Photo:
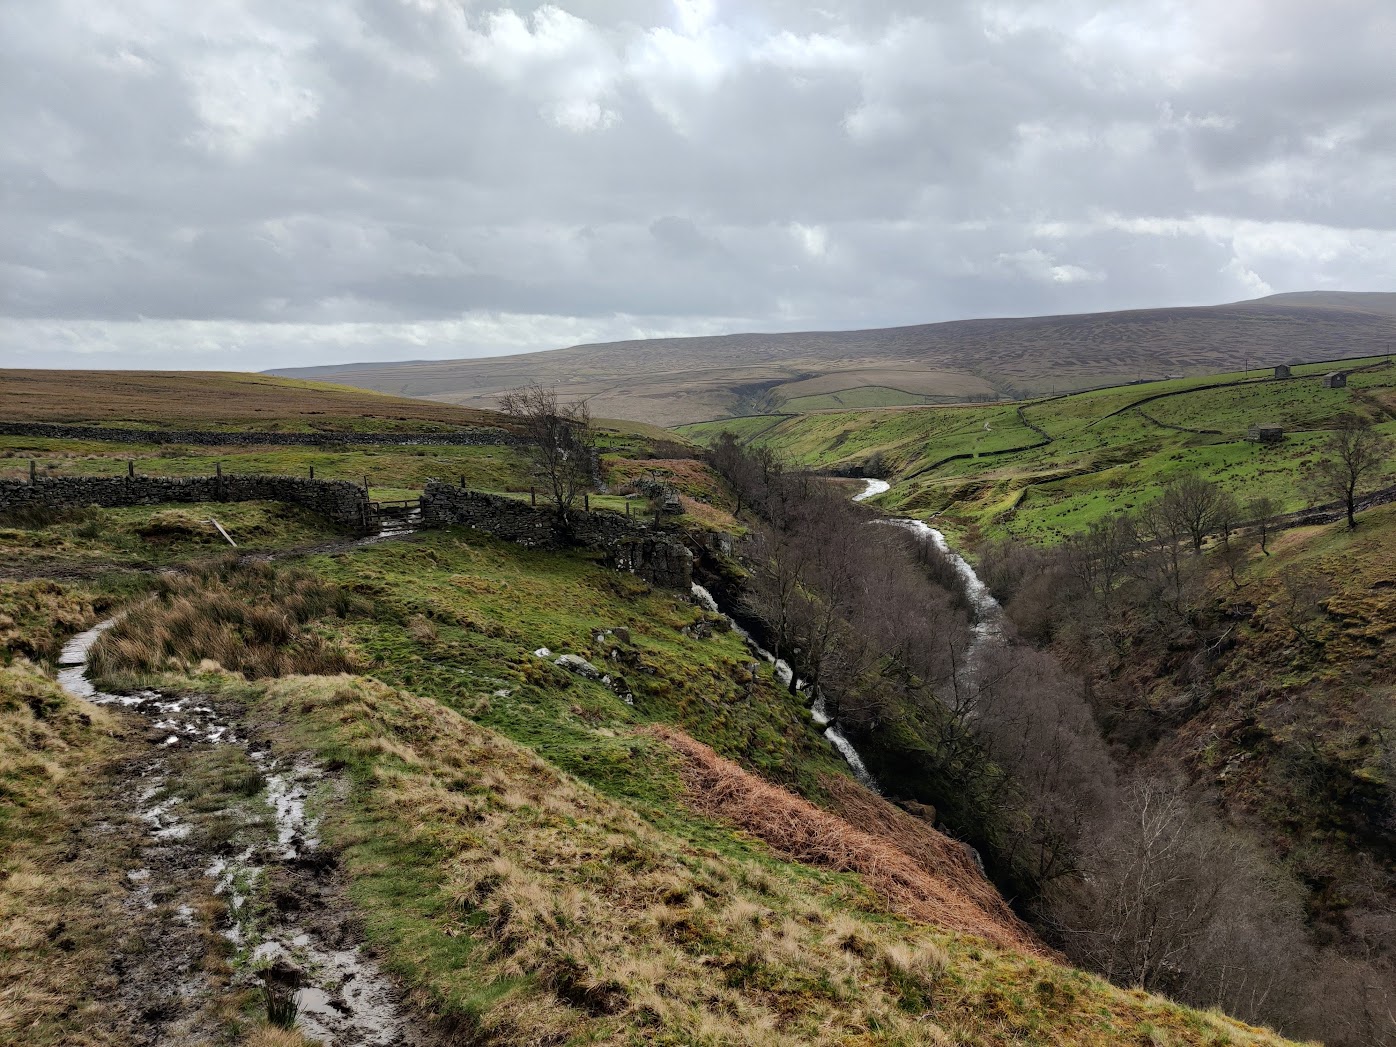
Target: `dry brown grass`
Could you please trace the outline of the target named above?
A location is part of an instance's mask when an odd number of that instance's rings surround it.
[[[308,1040],[298,1032],[284,1030],[271,1025],[262,1025],[251,1030],[243,1042],[246,1047],[311,1047],[312,1043],[319,1042]]]
[[[729,820],[791,859],[843,872],[857,872],[899,914],[953,931],[977,935],[1002,947],[1042,956],[1052,953],[1018,920],[960,846],[855,783],[827,780],[847,821],[761,779],[677,729],[658,725],[650,730],[681,754],[687,803],[704,813]],[[866,829],[855,829],[852,819]]]
[[[96,619],[92,596],[83,590],[47,580],[0,584],[0,650],[5,658],[19,655],[38,660],[56,656],[64,637],[92,625]]]
[[[324,831],[341,852],[390,966],[405,973],[415,1000],[454,1002],[450,1018],[468,1042],[716,1045],[979,1044],[1138,1042],[1144,1028],[1166,1029],[1172,1043],[1243,1044],[1278,1041],[1219,1017],[1191,1014],[1153,997],[1119,991],[1044,959],[889,917],[869,892],[855,883],[693,843],[656,825],[448,708],[375,681],[353,678],[292,678],[250,687],[225,677],[200,683],[232,688],[292,744],[344,761],[355,788],[344,811],[331,813]],[[924,873],[902,854],[903,887]]]
[[[68,698],[32,664],[19,660],[0,669],[0,1043],[60,1043],[82,1047],[115,1042],[93,1030],[107,1008],[90,996],[94,981],[106,967],[114,929],[103,922],[104,903],[123,894],[118,867],[105,867],[101,861],[72,861],[66,852],[71,836],[89,812],[87,786],[97,769],[119,748],[110,736],[116,724],[105,712]]]
[[[172,427],[207,428],[235,427],[269,430],[346,430],[498,425],[504,420],[493,412],[400,397],[341,386],[253,374],[215,372],[72,371],[0,369],[0,420],[27,421],[155,424]]]
[[[358,662],[352,650],[340,639],[313,631],[310,624],[322,619],[339,619],[366,610],[365,603],[305,572],[240,561],[231,557],[195,568],[185,574],[160,576],[154,596],[131,609],[114,628],[103,634],[91,651],[89,664],[94,675],[146,674],[214,662],[230,671],[254,677],[350,671]]]

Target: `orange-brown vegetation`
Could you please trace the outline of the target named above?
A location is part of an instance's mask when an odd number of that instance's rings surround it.
[[[701,813],[732,821],[788,858],[837,871],[858,873],[898,914],[953,931],[977,935],[1001,947],[1041,956],[1053,955],[1011,911],[979,871],[963,847],[853,782],[830,783],[840,813],[858,819],[863,829],[749,773],[678,729],[658,725],[649,729],[681,755],[687,803]]]

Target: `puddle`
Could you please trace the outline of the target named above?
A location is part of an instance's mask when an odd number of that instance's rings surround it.
[[[298,1030],[307,1036],[332,1045],[425,1045],[431,1041],[415,1032],[399,1007],[396,986],[351,942],[323,940],[316,925],[330,907],[330,885],[316,881],[334,868],[333,855],[321,855],[317,821],[306,809],[315,789],[324,781],[323,771],[305,759],[277,759],[267,749],[253,749],[235,723],[201,696],[169,697],[152,689],[118,695],[99,691],[85,675],[88,652],[102,634],[118,621],[114,617],[70,639],[60,654],[58,680],[67,693],[95,704],[123,707],[149,718],[155,739],[130,793],[130,812],[143,825],[145,865],[127,871],[132,912],[151,913],[157,897],[172,902],[162,934],[181,929],[192,942],[197,908],[179,896],[181,869],[195,880],[212,881],[212,894],[225,900],[228,915],[220,933],[235,945],[243,962],[234,982],[253,983],[255,969],[274,960],[294,966],[300,978]],[[273,828],[265,837],[233,856],[196,853],[191,825],[180,817],[183,800],[169,794],[172,755],[195,746],[234,745],[241,747],[262,774]],[[278,869],[278,885],[293,903],[266,927],[263,913],[254,918],[252,901],[271,869]],[[194,1013],[208,1002],[208,989],[194,984],[200,976],[189,962],[179,969],[189,984],[163,986],[177,1005]],[[142,1032],[158,1043],[183,1041],[168,1033],[188,1022],[189,1015],[162,1016],[157,1022],[141,1014]]]

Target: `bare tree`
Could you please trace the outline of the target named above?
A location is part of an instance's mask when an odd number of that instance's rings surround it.
[[[1058,910],[1069,953],[1120,984],[1166,992],[1196,1005],[1225,1007],[1232,1013],[1251,1019],[1273,1012],[1272,998],[1294,987],[1310,955],[1302,930],[1302,913],[1293,889],[1258,853],[1190,802],[1175,786],[1151,780],[1136,782],[1114,824],[1095,837],[1096,850],[1087,856],[1087,882]]]
[[[536,472],[546,487],[549,499],[558,516],[565,521],[578,496],[592,487],[595,470],[595,451],[588,404],[584,401],[560,403],[556,390],[534,384],[503,394],[499,399],[500,411],[518,422],[528,441]]]
[[[732,432],[724,430],[719,435],[716,441],[707,454],[708,463],[726,479],[734,501],[733,516],[739,518],[744,510],[761,499],[764,471],[760,456],[746,451]]]
[[[1189,536],[1194,552],[1199,552],[1206,536],[1221,525],[1220,515],[1223,509],[1222,493],[1216,484],[1194,474],[1187,474],[1168,485],[1159,504],[1163,512],[1182,530]]]
[[[1349,529],[1356,528],[1355,515],[1359,489],[1370,477],[1377,473],[1392,451],[1391,441],[1379,433],[1368,420],[1351,414],[1345,414],[1339,417],[1337,427],[1322,448],[1323,456],[1315,467],[1314,473],[1319,489],[1344,505]]]
[[[1263,555],[1269,556],[1268,541],[1276,528],[1276,518],[1279,508],[1275,500],[1268,496],[1261,496],[1248,501],[1244,515],[1249,517]]]

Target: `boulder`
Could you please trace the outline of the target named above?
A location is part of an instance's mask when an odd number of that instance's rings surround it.
[[[557,658],[554,664],[563,669],[585,678],[600,681],[604,674],[587,660],[579,656],[570,654],[564,654]]]

